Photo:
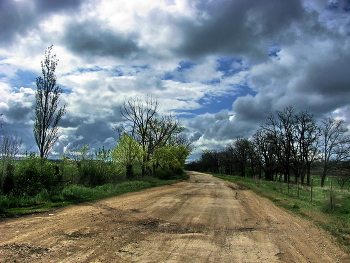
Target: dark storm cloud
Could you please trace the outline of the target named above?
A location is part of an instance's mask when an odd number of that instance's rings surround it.
[[[33,112],[35,107],[34,103],[35,97],[34,90],[30,89],[21,88],[18,93],[11,93],[12,96],[7,98],[7,99],[4,103],[0,103],[0,111],[4,116],[5,120],[10,123],[19,123],[23,122],[24,123],[30,121],[33,117]]]
[[[270,42],[278,39],[280,34],[282,34],[294,21],[302,18],[305,12],[302,6],[302,0],[257,0],[235,1],[220,0],[216,1],[204,1],[192,0],[192,4],[197,10],[197,17],[196,21],[185,19],[176,21],[177,26],[182,29],[182,44],[175,51],[186,56],[195,57],[210,54],[236,54],[249,56],[255,58],[260,58],[268,56],[268,46]]]
[[[88,121],[88,117],[81,117],[73,116],[69,116],[65,115],[60,121],[60,126],[64,128],[75,128],[87,122]]]
[[[81,0],[61,0],[57,1],[39,0],[13,1],[15,0],[0,0],[0,46],[5,46],[12,43],[16,37],[26,35],[30,30],[37,29],[40,21],[54,12],[70,11],[78,8],[83,1]]]
[[[101,144],[107,139],[113,137],[111,138],[116,138],[118,134],[113,129],[109,122],[102,121],[96,121],[93,123],[79,125],[74,134],[77,138],[83,138],[80,140],[78,140],[74,142],[75,146],[82,145],[93,145],[97,143]]]
[[[18,2],[6,0],[0,0],[0,23],[1,27],[0,34],[0,45],[3,46],[4,44],[11,43],[16,35],[20,35],[26,33],[27,30],[34,24],[36,19],[33,15],[33,11],[30,10],[30,4],[27,2]]]
[[[136,33],[126,33],[118,31],[105,27],[103,21],[95,20],[85,20],[80,22],[72,21],[66,24],[64,33],[62,39],[64,45],[74,53],[92,57],[99,56],[115,56],[121,58],[133,58],[137,57],[138,53],[143,51],[137,46],[138,36]]]
[[[258,99],[259,95],[255,97],[248,95],[246,96],[237,98],[237,100],[233,104],[233,109],[236,113],[235,122],[238,124],[242,122],[249,123],[253,126],[256,126],[253,124],[258,124],[264,122],[270,113],[271,106],[272,102],[271,98],[265,97]]]
[[[327,63],[316,64],[309,68],[307,74],[307,78],[303,84],[303,89],[301,90],[303,93],[312,92],[316,92],[324,94],[326,96],[331,96],[335,97],[340,96],[344,96],[348,97],[350,92],[349,88],[350,86],[350,76],[349,72],[350,62],[350,56],[345,52],[339,55],[334,55],[328,58]]]
[[[32,113],[34,108],[33,106],[29,106],[23,105],[23,103],[19,101],[9,102],[9,108],[4,114],[8,120],[15,122],[25,122],[29,120],[32,116]]]
[[[76,9],[78,7],[84,2],[87,2],[83,0],[56,0],[52,1],[44,0],[35,0],[35,5],[38,12],[58,12],[63,10],[67,10],[67,11]]]

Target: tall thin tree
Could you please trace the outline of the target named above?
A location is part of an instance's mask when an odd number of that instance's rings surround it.
[[[56,77],[55,72],[58,61],[55,54],[51,54],[52,49],[52,45],[45,50],[45,60],[41,61],[42,75],[36,79],[37,90],[36,95],[35,120],[33,130],[35,140],[39,149],[41,159],[42,158],[47,158],[58,138],[58,124],[59,122],[66,112],[66,105],[59,107],[59,97],[62,93],[62,89],[56,85]]]

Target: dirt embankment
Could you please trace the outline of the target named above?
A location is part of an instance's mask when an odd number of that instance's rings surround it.
[[[0,262],[209,262],[313,262],[317,263],[350,262],[350,257],[332,242],[332,237],[306,220],[296,217],[277,207],[270,201],[260,197],[248,190],[238,190],[235,185],[205,174],[191,172],[190,180],[172,185],[159,187],[108,199],[71,206],[53,211],[14,219],[3,219],[0,223]]]

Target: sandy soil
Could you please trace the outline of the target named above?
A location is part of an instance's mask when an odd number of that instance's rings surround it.
[[[332,237],[306,220],[296,217],[276,206],[270,201],[260,197],[248,190],[241,190],[235,185],[205,174],[190,172],[191,177],[188,181],[127,194],[117,197],[71,206],[48,212],[9,219],[1,219],[0,224],[0,262],[209,262],[318,262],[350,262],[350,256],[343,251],[332,241]]]

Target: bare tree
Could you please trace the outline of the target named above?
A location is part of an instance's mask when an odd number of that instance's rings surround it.
[[[273,140],[276,155],[280,166],[284,175],[284,181],[289,183],[290,179],[290,175],[292,167],[293,149],[295,145],[295,112],[294,108],[290,106],[291,107],[287,107],[282,111],[277,111],[275,115],[271,114],[268,118],[267,122],[260,126],[265,132],[269,134],[268,138]]]
[[[321,187],[324,187],[325,180],[329,171],[342,161],[350,157],[349,150],[350,152],[350,138],[347,134],[347,130],[344,126],[344,120],[338,120],[330,118],[324,118],[322,121],[321,133],[321,137],[322,141],[321,146],[322,148],[321,153],[323,165],[323,169],[321,177]]]
[[[294,107],[290,106],[281,111],[277,111],[276,114],[271,114],[266,123],[261,126],[262,129],[255,135],[255,141],[258,146],[258,149],[264,153],[271,153],[272,149],[277,159],[277,166],[285,176],[284,177],[284,182],[289,182],[292,173],[296,182],[300,178],[303,184],[306,178],[308,186],[310,183],[310,170],[312,162],[315,160],[319,152],[318,149],[318,139],[320,135],[319,128],[316,124],[312,114],[306,111],[295,113]],[[269,160],[271,156],[263,154],[264,159]],[[270,143],[274,144],[272,148]]]
[[[183,141],[184,141],[180,134],[184,129],[181,125],[180,127],[178,120],[171,115],[163,116],[159,115],[158,111],[159,109],[159,103],[157,99],[151,95],[147,95],[143,100],[141,97],[135,97],[124,101],[123,105],[121,107],[121,114],[129,124],[129,128],[124,129],[116,128],[117,132],[120,134],[127,133],[136,141],[140,144],[144,153],[143,160],[141,165],[142,171],[142,175],[145,175],[147,171],[152,172],[150,165],[152,156],[158,148],[163,147],[178,146]],[[153,162],[153,173],[159,164]],[[191,146],[188,143],[184,146]]]
[[[39,149],[41,159],[42,158],[47,158],[58,138],[58,123],[64,115],[66,111],[66,105],[59,108],[59,97],[62,92],[62,89],[56,85],[56,78],[55,71],[58,63],[58,59],[56,59],[56,55],[51,55],[52,45],[45,50],[45,60],[41,62],[42,72],[43,76],[36,79],[37,90],[36,93],[36,97],[35,120],[33,130],[35,140]]]
[[[251,142],[248,138],[238,138],[233,144],[233,159],[234,167],[239,171],[240,175],[240,176],[245,177],[248,166],[252,160],[251,156],[253,144]]]
[[[121,107],[121,115],[129,122],[131,126],[128,132],[131,136],[133,138],[141,145],[142,149],[145,153],[149,153],[149,135],[152,123],[155,119],[159,108],[159,102],[155,98],[149,95],[143,101],[141,97],[135,97],[124,101],[123,105]],[[149,154],[145,154],[143,158],[142,167],[142,175],[146,175],[146,163],[149,157]]]
[[[257,155],[261,158],[259,158],[260,167],[264,172],[265,176],[265,180],[271,181],[274,180],[274,173],[276,172],[277,160],[277,155],[276,148],[275,139],[272,134],[263,129],[259,129],[254,135],[253,137],[253,141],[255,146]]]
[[[312,114],[306,111],[303,111],[295,116],[296,120],[296,137],[296,147],[297,151],[294,151],[295,154],[294,159],[297,160],[298,171],[299,171],[302,183],[303,183],[306,175],[307,185],[310,185],[310,181],[311,177],[310,175],[311,165],[317,158],[319,152],[319,148],[318,141],[319,143],[320,130],[315,121]]]

